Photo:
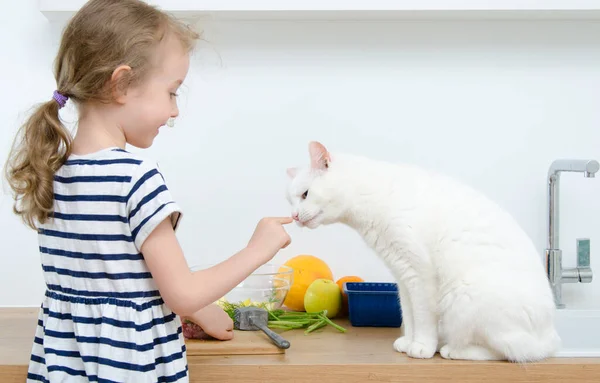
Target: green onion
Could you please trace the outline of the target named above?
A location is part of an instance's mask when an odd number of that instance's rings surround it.
[[[312,313],[293,311],[286,311],[281,309],[271,310],[267,307],[267,303],[255,305],[264,309],[269,313],[268,327],[285,331],[293,329],[305,329],[305,335],[326,326],[330,325],[344,334],[347,330],[341,326],[337,325],[326,316],[327,312],[326,310],[320,312]],[[237,304],[224,301],[220,301],[219,304],[228,315],[234,320],[236,308],[247,307],[241,302]]]
[[[315,330],[325,326],[327,325],[326,321],[322,320],[321,320],[317,322],[308,327],[305,331],[305,335],[306,335]]]

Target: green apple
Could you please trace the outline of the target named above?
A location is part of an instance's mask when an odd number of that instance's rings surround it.
[[[310,313],[319,312],[327,309],[327,317],[332,318],[336,316],[340,310],[342,305],[342,295],[339,286],[334,281],[326,279],[317,279],[308,286],[304,298],[305,312]]]

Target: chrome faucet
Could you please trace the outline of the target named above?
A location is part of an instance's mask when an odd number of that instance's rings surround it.
[[[562,302],[562,283],[591,283],[593,275],[590,266],[590,240],[586,238],[576,239],[577,267],[564,269],[562,265],[562,252],[559,247],[559,188],[561,172],[582,172],[586,178],[594,178],[596,173],[600,170],[600,165],[597,161],[593,160],[557,159],[551,165],[548,172],[547,198],[548,204],[547,227],[547,247],[545,252],[546,260],[546,271],[554,296],[557,309],[566,307]]]

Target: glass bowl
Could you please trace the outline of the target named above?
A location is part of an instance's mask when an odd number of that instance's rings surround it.
[[[224,304],[230,303],[237,306],[247,306],[251,305],[265,308],[269,310],[279,309],[282,305],[288,293],[293,280],[293,269],[289,266],[270,264],[266,264],[261,266],[237,286],[236,286],[217,302],[222,308]],[[190,270],[197,271],[211,267],[212,265],[207,266],[193,266]]]

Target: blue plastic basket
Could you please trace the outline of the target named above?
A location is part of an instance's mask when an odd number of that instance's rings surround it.
[[[400,327],[402,323],[402,314],[398,292],[398,287],[396,283],[364,282],[346,282],[344,285],[344,290],[348,297],[349,318],[352,326],[359,327],[363,326],[376,327]]]

